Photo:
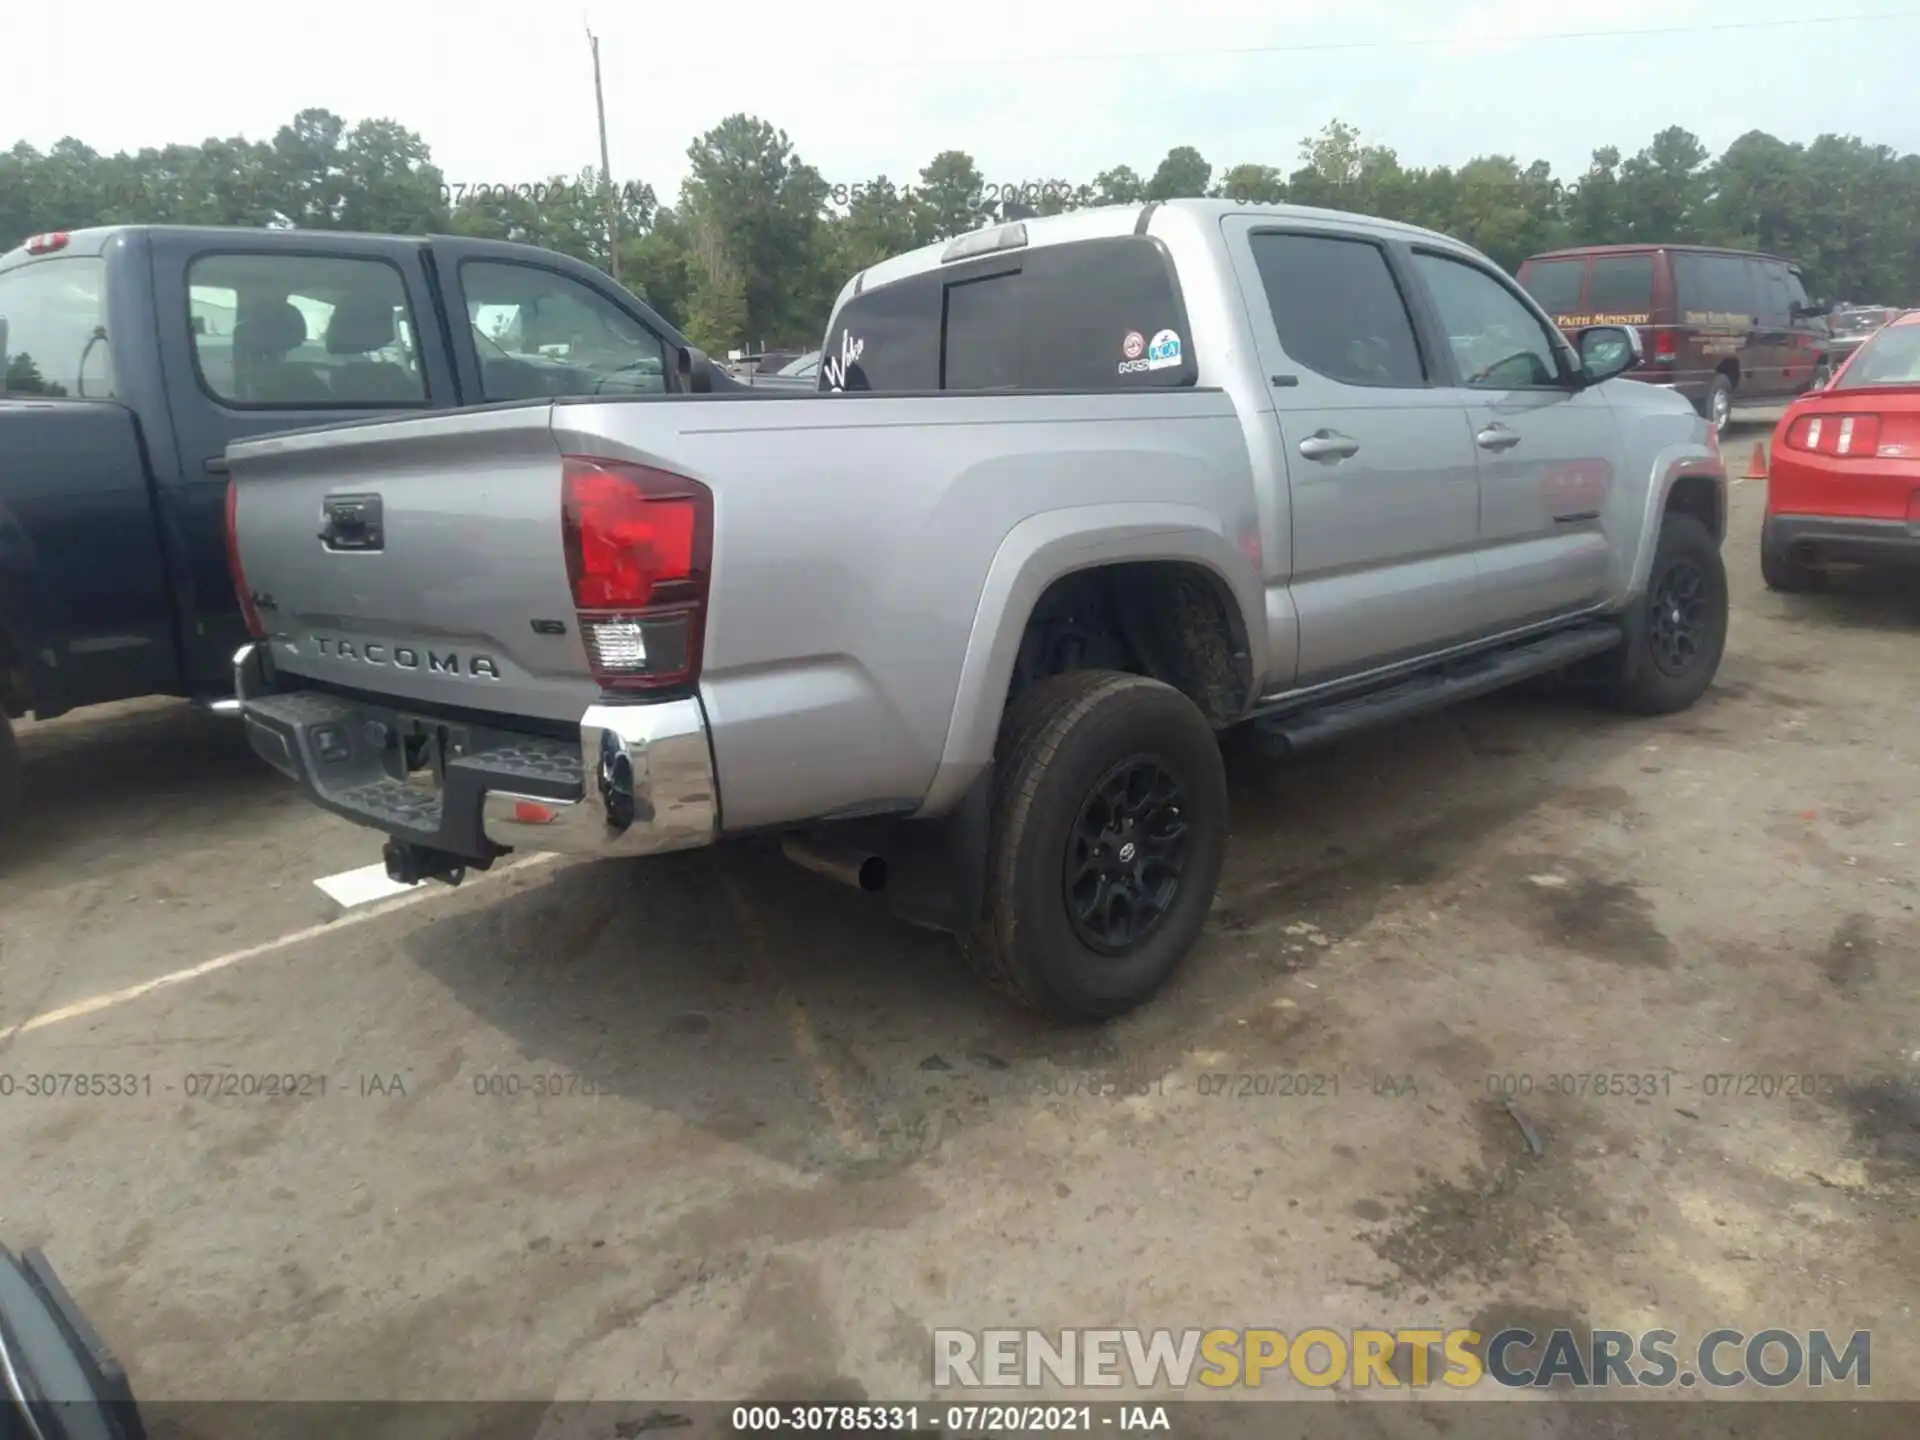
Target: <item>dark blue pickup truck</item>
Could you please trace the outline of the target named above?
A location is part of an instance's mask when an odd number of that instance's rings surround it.
[[[220,705],[231,689],[231,654],[246,638],[226,547],[226,445],[245,437],[377,416],[578,394],[740,389],[649,307],[592,267],[551,251],[503,242],[289,230],[124,226],[36,236],[0,257],[0,836],[20,804],[20,768],[10,720],[54,717],[77,707],[149,695],[174,695]]]

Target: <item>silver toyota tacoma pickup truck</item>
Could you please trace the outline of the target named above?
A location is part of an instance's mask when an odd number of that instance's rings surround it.
[[[1194,944],[1213,899],[1229,822],[1217,731],[1248,723],[1283,753],[1549,673],[1613,706],[1654,715],[1691,706],[1713,681],[1727,632],[1726,473],[1711,429],[1682,398],[1617,376],[1640,355],[1635,331],[1598,326],[1569,341],[1506,274],[1448,237],[1386,221],[1305,208],[1185,201],[1103,209],[997,226],[877,264],[842,289],[826,333],[819,393],[700,394],[707,357],[680,349],[670,394],[547,400],[330,427],[238,443],[229,450],[234,577],[255,641],[236,656],[236,688],[253,747],[327,809],[384,833],[395,878],[453,881],[515,849],[632,857],[760,835],[805,864],[887,898],[901,917],[952,931],[983,976],[1019,1001],[1068,1019],[1113,1016],[1152,994]]]

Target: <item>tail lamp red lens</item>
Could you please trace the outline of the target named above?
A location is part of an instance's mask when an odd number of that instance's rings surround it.
[[[590,667],[602,686],[612,690],[646,690],[686,684],[699,673],[711,565],[713,508],[711,491],[694,480],[629,462],[568,455],[563,462],[562,530],[567,569],[578,620]]]
[[[1838,457],[1871,457],[1881,454],[1881,417],[1873,415],[1820,414],[1799,418],[1789,429],[1786,439],[1788,447],[1806,452]]]
[[[256,639],[266,639],[266,632],[253,601],[250,588],[246,580],[240,554],[237,536],[237,510],[238,496],[237,483],[230,480],[227,489],[225,505],[225,525],[227,553],[230,574],[243,619],[250,635]]]
[[[1653,354],[1653,358],[1659,362],[1672,362],[1678,354],[1678,346],[1676,334],[1670,330],[1663,330],[1656,334]]]

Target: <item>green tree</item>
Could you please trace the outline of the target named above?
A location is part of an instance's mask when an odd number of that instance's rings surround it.
[[[980,212],[984,187],[982,176],[971,156],[959,149],[939,152],[922,170],[916,198],[925,213],[919,225],[926,242],[954,237],[978,228],[984,218]]]
[[[724,270],[735,272],[745,298],[747,340],[772,345],[792,337],[817,335],[823,327],[825,217],[823,211],[829,188],[816,169],[799,158],[786,134],[765,121],[742,113],[730,116],[690,145],[691,174],[683,189],[683,205],[690,199],[703,225],[704,240],[717,258],[706,265],[709,295],[715,295]]]
[[[1708,207],[1710,187],[1707,165],[1709,154],[1696,136],[1677,125],[1661,131],[1646,148],[1624,162],[1620,170],[1618,219],[1624,232],[1616,240],[1655,243],[1696,243],[1708,239],[1711,223]]]
[[[1146,198],[1146,185],[1130,166],[1120,165],[1097,175],[1092,183],[1093,203],[1097,205],[1125,204],[1138,203]]]
[[[1179,146],[1170,150],[1160,163],[1145,188],[1145,197],[1150,200],[1166,200],[1176,198],[1206,196],[1212,176],[1212,167],[1193,146]]]
[[[1285,179],[1276,167],[1259,164],[1243,164],[1229,167],[1221,176],[1212,193],[1217,198],[1223,198],[1242,203],[1276,203],[1285,199],[1287,194]]]

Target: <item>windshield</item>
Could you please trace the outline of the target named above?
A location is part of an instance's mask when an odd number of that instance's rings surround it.
[[[1853,360],[1845,369],[1836,388],[1851,389],[1875,386],[1908,385],[1920,384],[1920,323],[1909,322],[1885,327],[1863,345]]]
[[[814,352],[792,361],[777,372],[781,376],[811,378],[816,374],[819,360],[819,352]]]

